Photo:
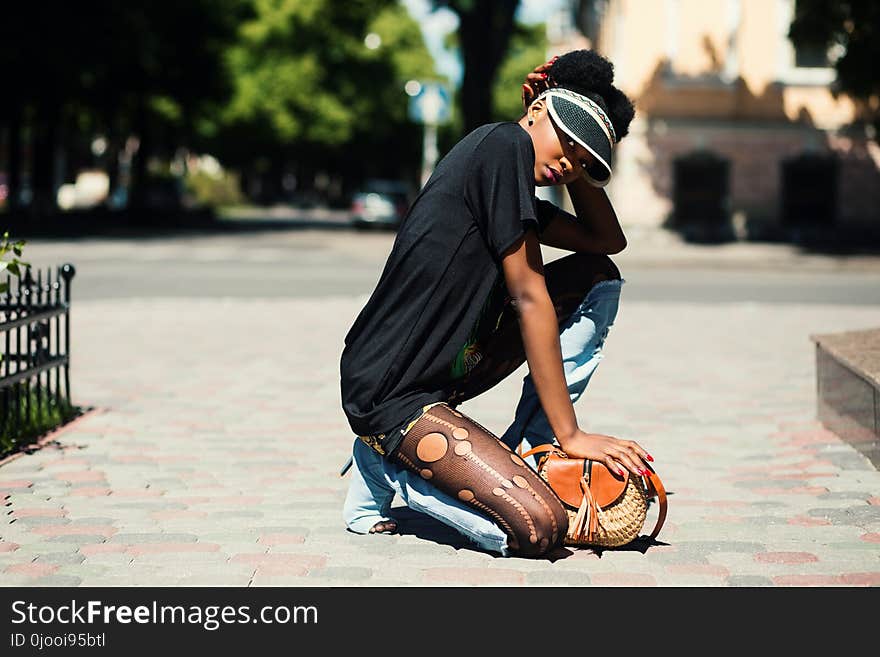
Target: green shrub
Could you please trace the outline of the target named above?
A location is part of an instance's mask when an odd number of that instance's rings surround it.
[[[0,446],[0,458],[32,443],[42,435],[56,428],[82,413],[82,408],[70,404],[65,398],[57,399],[42,385],[37,394],[37,389],[24,383],[17,384],[20,397],[18,404],[12,404],[12,389],[6,392],[0,391]],[[23,394],[22,389],[27,389]]]
[[[9,232],[5,231],[0,242],[0,275],[5,270],[19,278],[22,276],[21,267],[29,267],[31,264],[20,260],[17,257],[22,255],[22,247],[26,244],[26,240],[20,240],[13,243],[9,243]],[[0,283],[0,293],[6,293],[8,290],[8,285],[5,281]],[[9,251],[13,251],[14,255],[9,261],[6,258]]]
[[[218,207],[241,204],[246,199],[240,189],[239,175],[225,171],[213,175],[202,171],[188,173],[185,178],[185,185],[188,192],[193,196],[196,203],[201,206]]]

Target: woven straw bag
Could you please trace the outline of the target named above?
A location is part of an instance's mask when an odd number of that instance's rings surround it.
[[[649,464],[649,475],[637,478],[625,469],[623,476],[613,474],[603,463],[586,459],[568,457],[557,445],[541,445],[522,454],[523,458],[543,452],[537,463],[537,471],[559,497],[567,512],[569,523],[565,546],[616,547],[626,545],[638,537],[646,521],[649,498],[657,497],[659,504],[659,515],[650,539],[656,538],[665,520],[667,508],[666,492],[659,478]]]

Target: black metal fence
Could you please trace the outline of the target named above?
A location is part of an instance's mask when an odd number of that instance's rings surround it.
[[[63,423],[77,412],[71,400],[69,365],[70,351],[70,318],[71,282],[76,269],[68,263],[54,269],[47,269],[44,282],[43,271],[38,271],[35,280],[29,266],[15,284],[7,275],[7,292],[0,295],[0,346],[3,350],[0,367],[0,455],[10,451],[27,439]]]

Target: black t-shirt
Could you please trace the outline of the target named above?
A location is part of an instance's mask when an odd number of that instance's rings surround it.
[[[448,400],[451,390],[450,367],[480,313],[482,304],[502,272],[501,255],[531,227],[540,232],[558,210],[552,203],[534,198],[534,151],[530,135],[515,122],[485,124],[467,135],[440,161],[398,229],[394,245],[374,291],[347,334],[340,362],[342,406],[352,429],[358,435],[374,435],[391,431],[427,403]],[[391,451],[397,444],[385,445]]]

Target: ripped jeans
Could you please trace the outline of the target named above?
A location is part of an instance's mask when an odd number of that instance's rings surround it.
[[[501,437],[496,437],[453,407],[494,386],[526,361],[517,319],[503,285],[483,308],[490,330],[477,331],[480,360],[456,384],[452,397],[439,407],[427,405],[417,423],[411,423],[406,439],[422,438],[421,451],[435,446],[426,446],[423,436],[448,444],[449,455],[461,453],[460,435],[468,436],[467,456],[473,459],[483,447],[482,459],[477,459],[483,470],[496,463],[499,475],[517,483],[506,491],[489,481],[489,491],[478,504],[474,497],[475,487],[449,481],[445,487],[424,464],[414,464],[415,445],[409,457],[385,458],[359,438],[354,441],[351,479],[343,510],[343,518],[347,528],[356,533],[367,533],[377,522],[390,520],[391,504],[395,494],[413,511],[424,513],[454,528],[479,548],[505,556],[538,556],[561,541],[566,518],[560,517],[552,491],[539,490],[543,484],[536,474],[534,456],[514,467],[517,460],[511,453],[524,441],[524,451],[537,445],[556,442],[530,374],[525,376],[512,423]],[[545,265],[545,280],[557,313],[564,374],[572,403],[580,398],[602,358],[602,348],[617,314],[623,281],[613,263],[605,256],[574,254]],[[505,515],[502,502],[510,492],[519,493],[517,486],[528,490],[518,500],[508,500],[519,512]],[[466,471],[458,479],[474,481],[482,471],[476,467],[470,476]],[[453,428],[449,420],[460,426],[451,432],[439,433],[441,423]],[[522,502],[534,500],[534,511],[523,512]],[[531,517],[527,526],[521,522],[522,515]],[[430,420],[438,425],[421,427]],[[497,502],[496,506],[487,506],[486,501]]]

